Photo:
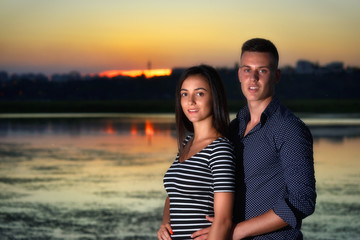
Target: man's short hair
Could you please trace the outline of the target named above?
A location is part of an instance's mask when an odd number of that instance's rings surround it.
[[[279,56],[277,49],[273,43],[269,40],[261,38],[254,38],[249,40],[244,43],[241,50],[242,50],[241,55],[242,56],[244,52],[248,51],[251,52],[259,52],[270,53],[273,59],[273,63],[275,68],[277,69],[278,68]]]

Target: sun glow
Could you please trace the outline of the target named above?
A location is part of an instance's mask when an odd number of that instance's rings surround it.
[[[118,76],[123,76],[136,77],[144,75],[147,78],[149,78],[157,76],[167,76],[171,75],[172,71],[171,69],[153,69],[149,70],[111,70],[102,72],[98,75],[101,77],[108,77],[110,78]]]

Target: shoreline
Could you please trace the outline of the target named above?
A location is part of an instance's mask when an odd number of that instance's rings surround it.
[[[0,101],[0,114],[22,114],[41,113],[45,114],[50,113],[62,113],[66,114],[70,113],[74,113],[78,114],[83,113],[87,114],[94,113],[115,114],[130,113],[139,114],[144,113],[148,114],[163,113],[175,113],[175,103],[174,99],[154,100],[146,99],[148,100],[73,100],[41,101],[36,101],[32,100],[26,101]],[[360,99],[304,99],[292,100],[280,99],[283,104],[289,108],[292,112],[300,114],[360,114]],[[236,112],[243,107],[246,103],[243,99],[233,100],[228,100],[229,113],[233,113]]]
[[[139,119],[166,122],[175,122],[175,113],[0,113],[0,119],[65,119],[74,118],[78,119],[101,118],[120,118],[124,120]],[[317,113],[295,113],[295,115],[299,116],[307,125],[312,126],[360,126],[360,113],[351,113],[347,114],[341,113],[323,113],[325,114]],[[230,113],[230,119],[234,119],[237,113]]]

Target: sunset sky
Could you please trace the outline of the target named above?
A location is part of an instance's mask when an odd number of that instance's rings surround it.
[[[60,0],[0,0],[0,69],[9,73],[40,72],[47,74],[58,73],[66,73],[75,70],[85,74],[113,70],[123,70],[146,69],[149,61],[153,69],[184,67],[204,63],[219,67],[233,67],[239,60],[240,49],[243,42],[251,37],[263,37],[271,40],[277,45],[280,55],[280,66],[289,65],[295,66],[297,60],[302,59],[324,64],[334,61],[342,61],[345,66],[360,66],[360,0],[301,0],[273,0],[244,1],[236,0],[183,0],[179,1],[159,0]]]

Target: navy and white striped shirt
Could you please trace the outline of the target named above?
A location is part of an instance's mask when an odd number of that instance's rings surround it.
[[[174,234],[170,237],[174,240],[177,239],[191,239],[190,235],[199,230],[210,226],[212,223],[206,220],[207,215],[214,216],[213,202],[214,204],[214,192],[234,192],[235,188],[234,178],[235,169],[233,147],[229,140],[225,138],[218,138],[199,152],[183,162],[179,162],[179,154],[173,163],[166,173],[163,180],[165,188],[168,194],[170,201],[170,223]],[[189,135],[184,141],[185,145],[191,138]]]
[[[304,123],[284,106],[275,97],[261,115],[260,123],[256,126],[244,137],[245,128],[251,117],[247,106],[240,110],[236,118],[231,122],[230,131],[232,135],[231,139],[234,145],[235,154],[237,158],[237,178],[236,200],[234,204],[235,212],[238,222],[263,214],[271,209],[290,226],[278,231],[253,238],[254,239],[302,239],[301,227],[302,219],[314,212],[316,199],[313,154],[313,141],[311,133]]]

